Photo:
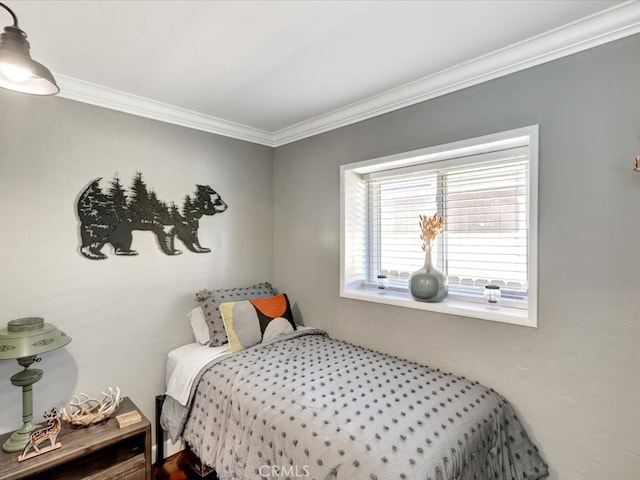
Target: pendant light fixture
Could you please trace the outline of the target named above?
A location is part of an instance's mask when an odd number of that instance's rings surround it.
[[[13,25],[4,27],[4,33],[0,34],[0,88],[33,95],[54,95],[59,92],[59,88],[51,72],[43,65],[33,60],[30,55],[30,46],[25,32],[19,28],[17,17],[13,11],[2,2],[0,6],[9,12],[13,19]]]

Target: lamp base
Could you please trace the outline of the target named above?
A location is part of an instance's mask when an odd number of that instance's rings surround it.
[[[40,360],[36,355],[17,359],[19,364],[25,368],[11,377],[11,384],[22,387],[23,413],[22,419],[23,425],[20,429],[16,430],[3,445],[2,449],[8,453],[23,451],[30,440],[30,435],[36,427],[32,424],[33,414],[33,384],[41,379],[43,375],[43,370],[29,368],[30,365]]]
[[[35,428],[29,421],[23,425],[20,429],[15,431],[3,445],[2,447],[3,451],[10,453],[17,452],[22,452],[28,443],[29,443],[31,434]]]

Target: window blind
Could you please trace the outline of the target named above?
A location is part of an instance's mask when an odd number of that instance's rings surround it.
[[[423,265],[424,253],[421,248],[419,214],[432,215],[436,213],[445,217],[445,231],[438,237],[433,254],[434,265],[449,277],[449,292],[481,296],[485,285],[490,283],[500,285],[504,296],[517,300],[526,298],[528,278],[528,168],[529,164],[528,149],[520,147],[450,160],[367,174],[362,177],[367,185],[368,207],[368,280],[373,282],[378,274],[386,274],[391,285],[400,288],[407,288],[409,275]]]

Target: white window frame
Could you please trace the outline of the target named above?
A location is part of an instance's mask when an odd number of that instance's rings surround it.
[[[493,321],[536,328],[538,321],[537,307],[538,299],[538,179],[539,133],[538,124],[516,129],[384,157],[343,165],[340,169],[340,296],[346,298]],[[502,304],[497,310],[490,309],[484,304],[472,299],[468,301],[458,298],[447,298],[440,303],[416,302],[406,290],[387,289],[382,291],[363,279],[362,264],[362,250],[368,242],[361,230],[350,225],[350,219],[362,217],[361,201],[364,194],[362,175],[398,168],[403,168],[496,151],[501,149],[525,146],[529,149],[528,177],[528,299],[524,309]]]

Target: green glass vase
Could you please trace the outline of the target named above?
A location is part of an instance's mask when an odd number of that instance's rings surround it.
[[[448,277],[435,268],[432,263],[431,250],[425,250],[425,257],[424,266],[418,270],[412,273],[409,279],[409,289],[413,298],[418,301],[435,303],[443,301],[446,297],[448,293]]]

